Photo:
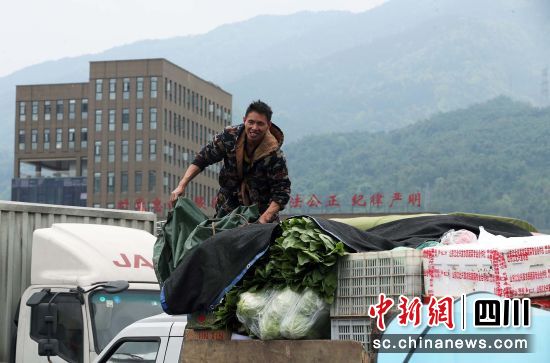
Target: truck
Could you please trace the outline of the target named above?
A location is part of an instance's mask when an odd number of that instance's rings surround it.
[[[160,313],[162,309],[159,304],[159,287],[152,264],[152,254],[155,238],[156,218],[153,213],[109,210],[93,208],[71,207],[0,201],[0,243],[2,274],[0,282],[0,362],[61,362],[91,362],[106,345],[122,328],[142,318]]]
[[[162,312],[159,301],[159,287],[152,265],[152,250],[156,238],[147,232],[124,227],[83,224],[54,224],[51,228],[37,229],[33,235],[33,256],[31,268],[31,284],[22,295],[18,313],[15,347],[15,363],[43,362],[52,357],[52,362],[91,362],[95,357],[121,329],[142,318]]]
[[[370,363],[370,357],[360,342],[354,341],[320,340],[282,340],[262,341],[221,330],[211,331],[186,329],[187,319],[185,315],[175,315],[159,314],[136,322],[123,329],[105,348],[93,363],[122,362],[177,363],[205,362],[250,363],[263,361],[273,363],[311,362],[322,363],[334,362],[345,363]]]

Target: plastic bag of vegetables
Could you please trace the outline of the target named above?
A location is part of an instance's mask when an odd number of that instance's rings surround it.
[[[236,314],[239,321],[254,335],[263,340],[281,339],[324,338],[329,334],[329,315],[328,304],[309,288],[300,294],[293,291],[289,288],[281,290],[266,290],[252,293],[247,292],[240,295]]]
[[[239,297],[236,314],[238,319],[250,332],[259,337],[260,333],[259,319],[269,302],[275,293],[272,289],[256,292],[244,292]]]
[[[300,298],[293,308],[286,314],[281,324],[281,335],[288,339],[318,339],[330,337],[330,317],[329,306],[320,296],[310,289],[307,289],[301,294]]]

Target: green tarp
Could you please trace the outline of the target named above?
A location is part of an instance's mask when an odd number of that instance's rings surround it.
[[[156,275],[160,285],[162,286],[164,282],[178,265],[185,254],[196,247],[205,240],[214,234],[225,230],[230,229],[257,221],[259,217],[259,211],[256,205],[250,206],[241,206],[222,218],[216,219],[210,219],[190,200],[186,198],[179,198],[174,208],[168,215],[167,220],[163,227],[161,232],[158,237],[154,247],[153,261]]]
[[[379,216],[356,217],[350,218],[331,218],[333,220],[350,225],[364,231],[366,231],[379,225],[407,218],[412,218],[424,216],[437,215],[439,214],[424,213],[420,214],[398,214]],[[538,232],[534,226],[524,220],[513,218],[498,216],[481,214],[458,212],[448,213],[448,215],[471,217],[476,217],[497,220],[513,224],[530,232]]]
[[[337,221],[357,228],[363,231],[365,231],[375,227],[379,225],[407,218],[413,218],[417,217],[434,215],[436,214],[425,213],[421,214],[398,214],[379,216],[351,217],[353,218],[331,218],[331,220]]]

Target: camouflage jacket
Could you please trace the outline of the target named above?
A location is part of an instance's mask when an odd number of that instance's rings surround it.
[[[276,202],[282,210],[289,200],[290,196],[290,182],[284,154],[280,148],[283,142],[284,136],[281,130],[273,124],[261,143],[256,149],[247,169],[245,171],[244,160],[245,139],[244,124],[236,126],[229,126],[221,133],[216,135],[196,156],[193,163],[201,169],[223,160],[223,165],[220,172],[219,179],[220,189],[217,196],[216,211],[216,216],[220,217],[227,214],[240,205],[248,205],[257,204],[261,214],[267,209],[272,200]]]

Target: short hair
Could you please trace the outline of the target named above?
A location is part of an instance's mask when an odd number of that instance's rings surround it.
[[[259,100],[252,102],[248,107],[245,114],[245,118],[247,117],[250,112],[256,112],[265,116],[266,116],[267,120],[271,122],[271,119],[273,112],[269,105],[268,105],[260,100]]]

